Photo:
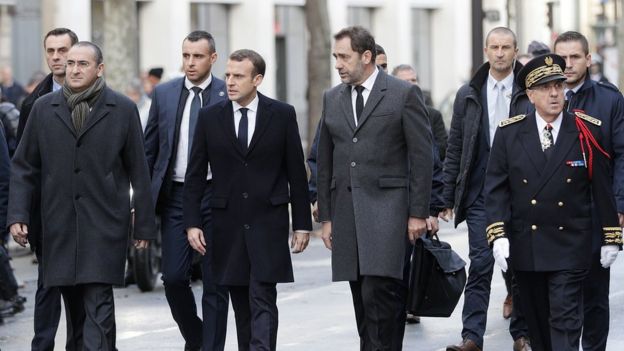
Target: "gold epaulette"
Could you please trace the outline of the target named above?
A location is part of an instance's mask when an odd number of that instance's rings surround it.
[[[490,225],[486,228],[486,231],[488,243],[491,246],[495,239],[506,237],[504,227],[504,223],[502,222],[497,222]]]
[[[522,114],[520,115],[519,115],[505,119],[499,122],[499,127],[501,127],[501,128],[506,126],[517,122],[522,120],[527,116],[523,114]]]
[[[575,115],[579,118],[580,118],[597,126],[601,126],[602,122],[598,119],[590,116],[584,113],[579,111],[575,111]]]
[[[622,235],[622,228],[618,227],[605,227],[603,228],[604,238],[604,242],[602,242],[606,245],[621,245],[623,244]]]

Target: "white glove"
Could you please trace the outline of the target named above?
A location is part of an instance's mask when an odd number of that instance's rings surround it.
[[[493,246],[493,254],[496,264],[501,268],[503,272],[507,271],[508,267],[506,259],[509,257],[509,240],[506,238],[499,238],[494,241]]]
[[[615,261],[618,255],[619,251],[619,247],[615,245],[605,245],[601,247],[601,255],[600,262],[603,268],[609,268]]]

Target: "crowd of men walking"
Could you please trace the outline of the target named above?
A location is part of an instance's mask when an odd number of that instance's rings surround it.
[[[419,317],[406,315],[410,262],[415,241],[438,230],[438,218],[468,225],[470,267],[465,291],[460,342],[446,350],[483,350],[494,263],[504,272],[509,292],[510,344],[514,350],[605,350],[609,328],[609,268],[621,250],[624,215],[624,128],[623,96],[613,84],[589,80],[591,57],[587,40],[580,32],[565,32],[556,39],[552,54],[547,46],[522,65],[518,60],[517,36],[508,28],[498,27],[488,33],[483,50],[488,60],[456,94],[448,141],[441,114],[429,105],[411,65],[399,65],[388,75],[387,55],[366,29],[355,25],[334,34],[332,52],[341,83],[324,93],[322,116],[307,160],[311,176],[307,176],[294,107],[259,93],[267,64],[256,51],[244,49],[228,54],[224,81],[210,73],[218,57],[213,36],[204,31],[194,31],[182,40],[183,76],[154,87],[147,118],[141,118],[135,102],[106,86],[104,56],[97,44],[79,40],[71,30],[57,27],[45,36],[44,47],[50,73],[22,103],[9,175],[9,142],[0,140],[0,216],[16,243],[33,248],[39,263],[32,350],[53,350],[63,299],[66,312],[68,350],[116,350],[116,328],[112,285],[123,285],[129,233],[136,248],[146,248],[156,235],[156,217],[160,218],[162,237],[162,274],[167,302],[188,350],[224,350],[229,301],[234,309],[239,350],[276,350],[278,319],[276,283],[294,282],[291,256],[307,249],[313,218],[322,225],[321,239],[331,252],[333,281],[349,281],[361,350],[401,350],[406,321],[417,322]],[[193,252],[202,255],[201,319],[190,286]],[[5,276],[11,276],[8,258],[0,263],[0,286],[15,286],[14,292],[1,298],[23,305],[15,285],[5,283]]]

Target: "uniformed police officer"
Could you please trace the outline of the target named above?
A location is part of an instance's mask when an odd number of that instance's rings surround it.
[[[592,81],[588,73],[592,60],[587,39],[581,33],[570,31],[560,34],[554,43],[554,52],[562,57],[566,62],[564,73],[566,77],[564,89],[567,99],[567,111],[582,110],[587,114],[601,120],[601,129],[603,136],[603,146],[612,156],[614,193],[621,227],[624,221],[624,147],[624,99],[618,89],[610,83]],[[600,223],[594,220],[593,227],[594,236],[592,244],[593,248],[592,254],[594,258],[588,275],[584,284],[584,324],[582,338],[582,346],[584,351],[606,351],[609,328],[609,298],[610,270],[600,266],[597,259],[600,254],[601,239],[602,235]]]
[[[493,252],[496,263],[505,271],[509,258],[520,288],[520,300],[527,322],[533,350],[578,351],[583,322],[583,281],[591,265],[592,219],[592,197],[602,226],[601,265],[608,268],[615,260],[622,244],[621,228],[619,227],[610,174],[609,154],[602,148],[601,121],[580,112],[570,113],[564,110],[564,76],[565,61],[560,56],[549,54],[533,58],[518,74],[519,85],[527,94],[536,111],[527,115],[520,115],[500,122],[492,147],[485,183],[487,230],[488,241],[493,244]]]

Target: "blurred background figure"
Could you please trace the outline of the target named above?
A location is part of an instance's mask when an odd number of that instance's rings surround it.
[[[591,64],[589,70],[591,80],[598,82],[606,83],[610,81],[604,76],[603,67],[603,60],[601,55],[597,53],[591,54]]]
[[[24,88],[27,94],[31,94],[39,84],[46,77],[46,73],[45,73],[41,71],[35,71],[31,76],[27,84]]]
[[[384,72],[388,73],[388,61],[386,53],[384,49],[381,45],[377,44],[375,45],[376,53],[375,64],[381,68]]]
[[[144,84],[142,84],[141,79],[135,78],[128,84],[125,90],[125,95],[131,99],[132,101],[136,103],[138,109],[142,127],[144,132],[147,122],[151,105],[151,99],[146,93],[144,89]]]
[[[12,70],[10,66],[5,66],[0,69],[0,87],[6,99],[13,104],[19,109],[20,107],[19,103],[27,94],[22,85],[17,82],[13,79],[13,74]]]
[[[161,82],[164,71],[164,69],[160,67],[154,67],[149,70],[143,81],[143,88],[144,92],[148,97],[152,98],[152,92],[156,85],[157,85]]]
[[[5,143],[7,144],[9,156],[11,158],[17,146],[17,129],[19,121],[20,112],[13,103],[10,102],[4,94],[4,89],[0,93],[0,120],[4,134]]]

